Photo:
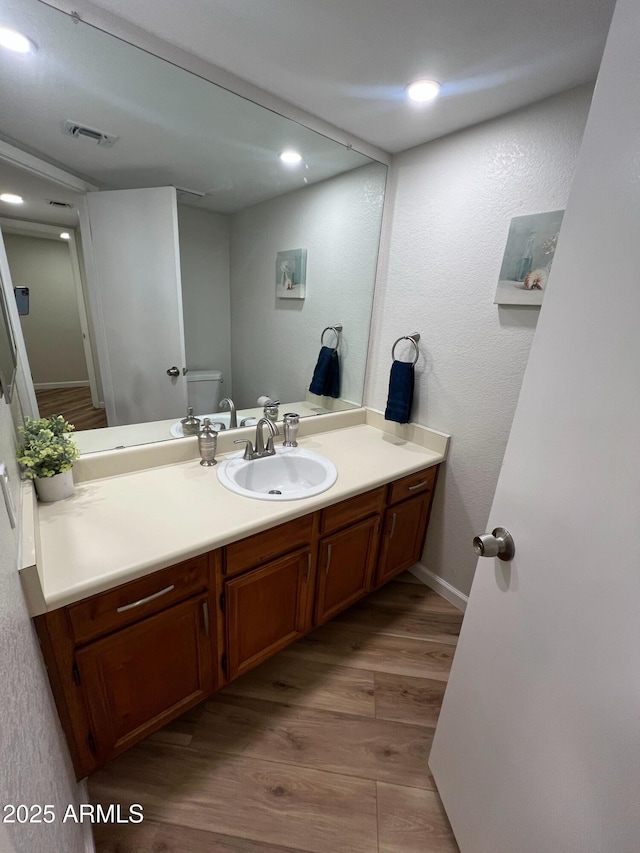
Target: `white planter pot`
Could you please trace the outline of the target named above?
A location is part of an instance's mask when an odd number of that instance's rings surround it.
[[[74,491],[73,472],[70,470],[54,475],[53,477],[43,478],[36,477],[34,482],[39,499],[44,502],[54,502],[71,496]]]

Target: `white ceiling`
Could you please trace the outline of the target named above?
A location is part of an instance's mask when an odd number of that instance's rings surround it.
[[[95,0],[94,4],[138,26],[387,151],[396,152],[547,97],[596,77],[615,0],[303,0]],[[410,80],[427,75],[443,83],[440,101],[421,109],[409,106],[403,99],[403,88]]]
[[[396,152],[495,116],[595,78],[615,0],[339,0],[103,0],[0,0],[0,23],[26,32],[39,47],[34,55],[22,57],[0,50],[0,137],[106,189],[171,185],[206,193],[204,199],[181,195],[182,202],[228,213],[368,163],[366,157],[333,140],[96,29],[73,20],[51,5],[86,14],[97,7],[132,23],[287,102],[384,151]],[[27,194],[39,220],[69,225],[76,212],[51,212],[46,201],[55,193],[0,170],[0,190]],[[402,89],[409,80],[425,75],[441,80],[444,94],[437,102],[422,108],[406,104]],[[118,136],[112,149],[62,135],[61,127],[68,118]],[[276,154],[287,146],[304,152],[305,164],[298,170],[283,169]],[[13,216],[36,215],[25,208]]]

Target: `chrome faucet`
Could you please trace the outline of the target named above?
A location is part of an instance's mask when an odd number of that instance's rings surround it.
[[[273,440],[275,436],[280,434],[279,430],[276,424],[267,418],[263,416],[256,425],[255,450],[252,442],[248,439],[239,439],[234,441],[235,444],[245,444],[245,450],[243,458],[246,460],[254,460],[275,455],[275,450]],[[265,448],[263,428],[265,425],[268,427],[270,434]]]
[[[275,450],[273,440],[275,436],[280,434],[279,430],[276,423],[267,417],[262,417],[256,425],[256,431],[255,452],[258,458],[275,455]],[[263,428],[265,424],[268,428],[270,433],[265,449]]]
[[[234,403],[231,398],[225,397],[219,403],[220,410],[228,406],[230,413],[230,428],[234,429],[238,427],[237,421],[236,408]]]

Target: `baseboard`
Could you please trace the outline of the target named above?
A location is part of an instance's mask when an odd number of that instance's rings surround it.
[[[90,387],[90,383],[87,379],[82,381],[57,382],[41,383],[34,383],[35,390],[43,390],[62,389],[80,387]]]
[[[455,607],[464,612],[466,609],[469,597],[462,593],[449,583],[432,572],[420,563],[417,563],[409,569],[409,572],[435,591],[448,601]]]
[[[82,821],[83,833],[83,844],[85,853],[96,853],[96,850],[91,821]],[[79,803],[88,803],[91,801],[89,795],[87,783],[87,779],[82,779],[78,784],[78,799]]]

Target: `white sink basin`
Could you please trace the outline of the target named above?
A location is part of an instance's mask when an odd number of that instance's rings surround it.
[[[276,501],[295,500],[313,496],[324,492],[334,484],[337,478],[337,470],[331,461],[313,452],[297,448],[281,448],[276,451],[276,455],[260,459],[248,461],[242,458],[242,452],[222,461],[217,468],[218,478],[222,485],[240,495],[262,500]]]

